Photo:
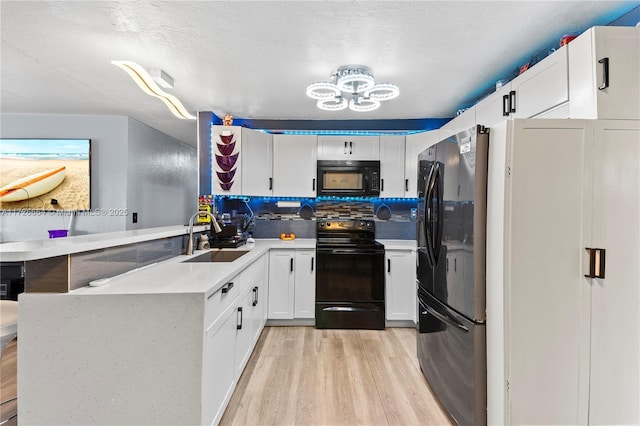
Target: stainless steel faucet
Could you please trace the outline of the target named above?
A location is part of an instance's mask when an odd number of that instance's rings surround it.
[[[187,255],[193,255],[193,223],[195,218],[199,215],[204,214],[208,215],[211,219],[213,228],[216,234],[222,232],[222,230],[214,215],[207,211],[198,211],[190,218],[189,223],[189,237],[187,251]]]

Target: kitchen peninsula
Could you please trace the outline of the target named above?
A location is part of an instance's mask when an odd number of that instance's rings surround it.
[[[297,239],[292,241],[260,240],[237,249],[224,249],[222,253],[235,252],[238,259],[230,261],[193,261],[199,256],[222,251],[196,251],[192,256],[179,255],[115,276],[102,286],[84,286],[66,293],[25,293],[20,296],[18,375],[19,387],[19,419],[26,424],[209,424],[219,420],[266,321],[267,316],[268,252],[274,248],[315,248],[315,239]],[[185,234],[183,229],[157,229],[143,236],[124,233],[118,238],[96,235],[91,238],[75,237],[53,241],[32,242],[30,248],[14,246],[11,259],[18,260],[21,255],[33,259],[45,254],[57,256],[100,245],[112,247],[119,242],[129,244],[140,238],[148,242],[151,236],[162,238]],[[2,256],[11,252],[6,244]]]

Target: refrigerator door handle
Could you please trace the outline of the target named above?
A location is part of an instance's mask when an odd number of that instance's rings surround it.
[[[425,233],[425,243],[427,251],[427,257],[431,266],[434,267],[436,263],[435,254],[433,248],[433,236],[431,232],[432,231],[433,211],[432,201],[434,185],[433,186],[435,164],[431,166],[428,177],[426,182],[424,207],[425,215],[425,221],[424,225]]]
[[[434,261],[438,263],[441,250],[443,231],[444,199],[443,201],[444,189],[444,185],[440,166],[436,162],[436,167],[434,181],[436,192],[437,209],[436,233],[434,236],[433,246],[434,256]]]
[[[443,322],[449,325],[457,328],[465,332],[469,332],[469,328],[462,324],[456,321],[452,318],[441,314],[435,310],[426,305],[419,299],[419,304],[421,312],[420,313],[421,315],[425,315],[429,314],[433,316]]]

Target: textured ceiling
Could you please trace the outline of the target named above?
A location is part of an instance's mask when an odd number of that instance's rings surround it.
[[[220,116],[227,112],[241,118],[327,120],[430,118],[449,117],[488,90],[496,79],[513,76],[514,67],[528,60],[535,53],[557,43],[564,33],[583,30],[595,24],[604,25],[635,7],[640,2],[600,1],[500,1],[494,2],[472,1],[255,1],[0,1],[2,43],[0,53],[1,113],[113,114],[130,116],[191,145],[196,145],[196,122],[177,120],[159,100],[143,94],[123,71],[109,63],[112,59],[136,61],[146,68],[161,68],[175,79],[175,87],[167,91],[179,97],[190,112],[211,111]],[[372,67],[378,82],[391,82],[400,86],[401,97],[383,104],[381,108],[370,113],[320,111],[304,91],[309,83],[328,79],[330,72],[340,65],[358,62]]]

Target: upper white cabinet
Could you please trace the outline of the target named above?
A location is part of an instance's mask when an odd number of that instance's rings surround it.
[[[405,189],[404,185],[405,179],[405,135],[382,135],[380,138],[380,165],[381,169],[380,198],[401,197],[405,197]]]
[[[272,169],[273,135],[258,131],[242,128],[242,150],[241,154],[242,166],[242,194],[252,196],[270,196],[272,193],[273,182]]]
[[[242,127],[236,126],[213,126],[211,134],[211,156],[212,160],[211,169],[211,188],[212,194],[221,195],[242,195]]]
[[[566,103],[569,99],[568,86],[568,68],[567,47],[564,46],[535,65],[478,103],[475,107],[475,113],[476,123],[486,127],[490,127],[508,118],[530,118],[565,104],[565,108],[555,113],[555,118],[567,118],[568,113],[566,107]]]
[[[570,118],[640,119],[640,27],[592,27],[568,44],[570,108]]]
[[[212,167],[212,194],[221,195],[242,195],[265,196],[271,195],[272,179],[272,135],[266,133],[237,126],[213,126],[212,131],[211,149]]]
[[[300,197],[316,197],[316,175],[317,135],[273,135],[273,185],[272,196]]]
[[[347,159],[364,161],[365,160],[380,160],[379,143],[379,136],[350,136],[318,136],[317,140],[318,144],[318,160],[347,160]]]
[[[430,131],[406,135],[405,139],[406,143],[405,152],[405,165],[404,196],[408,198],[413,198],[417,197],[418,185],[417,187],[418,171],[418,156],[421,152],[439,142],[442,137],[442,133],[439,129]]]
[[[440,130],[442,139],[449,137],[458,133],[476,126],[476,106],[472,106],[445,124]]]

